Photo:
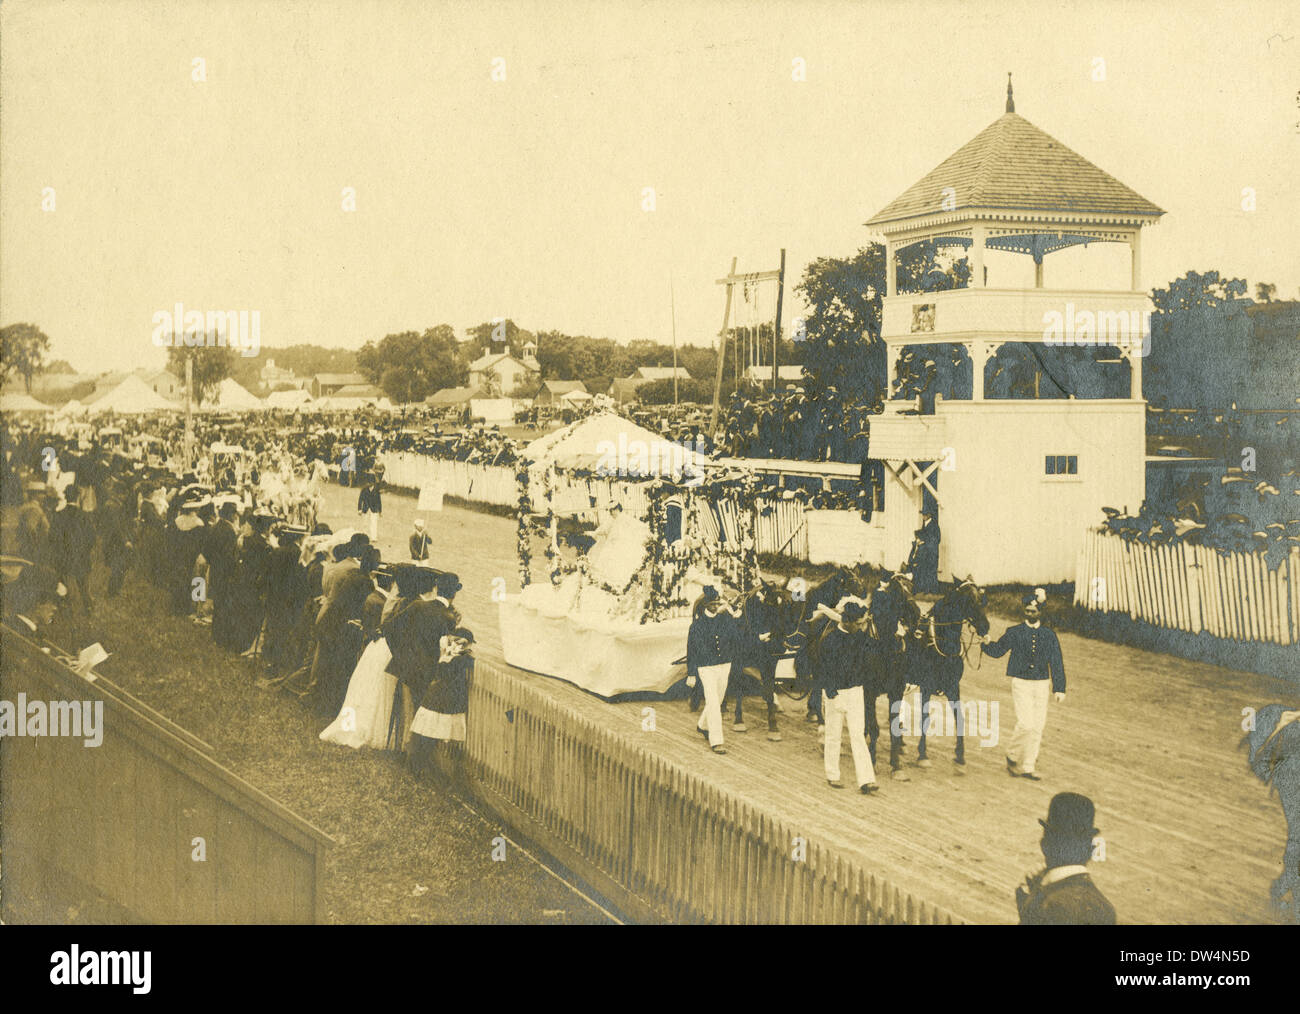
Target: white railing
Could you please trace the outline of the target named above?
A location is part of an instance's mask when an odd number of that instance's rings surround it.
[[[1077,563],[1074,603],[1095,611],[1126,613],[1133,619],[1194,634],[1206,632],[1220,638],[1287,645],[1300,642],[1300,547],[1294,547],[1279,567],[1271,570],[1263,553],[1221,553],[1213,549],[1191,544],[1154,545],[1127,541],[1106,530],[1087,530]]]

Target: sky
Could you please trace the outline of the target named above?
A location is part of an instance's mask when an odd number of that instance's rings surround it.
[[[1142,240],[1144,285],[1162,285],[1194,268],[1276,283],[1281,297],[1300,296],[1300,5],[1266,0],[1237,10],[1214,3],[865,3],[563,2],[538,3],[346,2],[27,2],[7,0],[0,7],[0,324],[35,322],[52,340],[52,354],[86,372],[161,365],[166,353],[151,342],[156,311],[173,308],[260,311],[262,355],[298,342],[353,348],[391,332],[509,317],[522,327],[634,340],[678,341],[706,345],[722,326],[723,276],[736,256],[739,271],[771,270],[787,250],[786,322],[802,312],[793,288],[813,258],[850,255],[873,238],[863,222],[1003,113],[1007,71],[1014,72],[1016,111],[1168,212]],[[1106,244],[1051,255],[1046,280],[1125,284],[1128,249]],[[772,286],[732,322],[771,317]]]

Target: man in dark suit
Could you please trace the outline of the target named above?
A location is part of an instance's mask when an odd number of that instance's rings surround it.
[[[213,605],[212,634],[214,642],[222,647],[233,649],[236,631],[233,597],[233,585],[237,559],[238,532],[236,526],[237,509],[233,502],[226,501],[218,508],[218,520],[207,535],[203,553],[209,565],[209,579],[206,594]]]
[[[92,555],[96,539],[95,527],[89,516],[79,505],[80,487],[76,482],[65,490],[66,506],[55,514],[51,527],[51,542],[56,569],[69,589],[75,588],[82,613],[88,615],[90,610],[89,579]]]
[[[1115,925],[1116,911],[1092,881],[1086,869],[1098,830],[1094,825],[1095,806],[1087,796],[1069,792],[1057,794],[1050,802],[1047,819],[1039,821],[1044,830],[1040,846],[1046,861],[1045,871],[1026,878],[1026,883],[1017,889],[1016,896],[1020,925]]]
[[[1012,680],[1012,697],[1017,719],[1006,757],[1008,771],[1012,776],[1037,781],[1042,779],[1034,771],[1046,721],[1049,691],[1053,691],[1057,703],[1064,703],[1066,686],[1062,655],[1057,634],[1042,624],[1040,606],[1046,597],[1038,590],[1023,597],[1024,622],[1008,628],[998,640],[990,643],[984,635],[984,652],[995,659],[1011,651],[1006,673]]]

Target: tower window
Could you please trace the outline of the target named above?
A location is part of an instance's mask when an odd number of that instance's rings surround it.
[[[1078,475],[1078,460],[1077,455],[1047,455],[1045,459],[1045,475]]]

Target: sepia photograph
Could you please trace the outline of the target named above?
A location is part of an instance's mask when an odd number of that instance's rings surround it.
[[[1065,945],[979,927],[1085,926],[1087,987],[1291,988],[1296,973],[1264,957],[1300,919],[1300,9],[1291,3],[758,0],[426,0],[6,0],[0,7],[0,522],[0,921],[38,945],[31,981],[163,995],[163,947],[236,945],[211,927],[335,926],[281,960],[342,961],[357,926],[910,925],[939,937],[880,940],[891,962],[985,945],[1049,958]],[[393,942],[413,969],[427,945],[408,932]]]

